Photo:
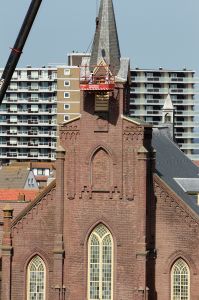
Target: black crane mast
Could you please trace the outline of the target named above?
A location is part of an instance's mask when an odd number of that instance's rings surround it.
[[[26,41],[34,21],[41,4],[42,0],[32,0],[22,25],[15,43],[14,46],[11,50],[11,52],[6,65],[3,72],[2,76],[0,80],[0,105],[2,102],[9,84],[16,67],[21,55]]]

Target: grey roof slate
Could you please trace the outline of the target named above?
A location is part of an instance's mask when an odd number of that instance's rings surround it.
[[[92,70],[94,66],[98,65],[102,58],[106,61],[107,65],[110,65],[110,69],[113,75],[117,75],[120,68],[120,50],[116,24],[114,11],[113,4],[112,0],[101,0],[100,4],[99,13],[96,24],[96,29],[93,43],[92,47],[90,65],[90,70]]]
[[[7,166],[9,167],[3,167],[0,171],[0,189],[17,189],[24,188],[26,181],[30,171],[26,168],[14,167]]]
[[[185,192],[192,193],[199,193],[199,178],[175,178],[176,182],[180,185]]]
[[[194,164],[192,162],[178,147],[173,141],[168,138],[164,131],[160,129],[154,128],[153,131],[152,145],[156,151],[156,172],[175,193],[199,215],[199,207],[196,203],[195,197],[186,193],[181,186],[177,183],[176,178],[190,178],[190,179],[194,178],[199,179],[199,168]]]
[[[121,58],[120,61],[120,68],[115,80],[117,81],[115,82],[126,82],[127,80],[128,75],[130,71],[130,59],[128,58]]]

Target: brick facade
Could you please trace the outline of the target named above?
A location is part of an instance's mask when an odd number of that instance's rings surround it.
[[[112,1],[101,1],[99,18],[96,24],[95,45],[106,47],[107,52],[103,49],[94,50],[92,56],[98,64],[98,53],[105,55],[108,62],[112,57],[112,49],[118,53],[112,71],[117,70],[116,76],[115,89],[108,94],[108,111],[95,112],[95,92],[81,92],[81,116],[60,126],[60,145],[57,150],[56,171],[56,180],[12,221],[12,209],[4,209],[4,224],[2,248],[2,300],[27,300],[27,268],[30,261],[35,255],[40,255],[46,267],[46,300],[87,300],[88,274],[88,242],[90,234],[97,225],[104,224],[111,233],[113,240],[113,296],[111,300],[171,300],[171,268],[176,259],[183,258],[189,267],[191,287],[189,300],[199,300],[198,274],[199,256],[198,230],[199,218],[166,184],[155,172],[155,154],[151,145],[152,141],[152,130],[151,126],[124,116],[128,109],[129,97],[128,75],[128,60],[120,59]],[[107,74],[107,64],[99,70]],[[100,64],[106,61],[101,58]],[[99,42],[100,37],[105,40]],[[111,40],[115,41],[112,46]]]
[[[118,300],[146,299],[157,300],[170,300],[170,272],[172,265],[178,257],[182,257],[190,267],[191,277],[191,299],[196,300],[199,291],[198,284],[198,218],[157,175],[153,176],[155,163],[153,150],[151,146],[151,138],[152,130],[150,126],[139,124],[123,116],[124,86],[118,84],[114,92],[110,94],[110,108],[109,113],[94,113],[94,94],[82,94],[82,111],[81,118],[63,124],[60,130],[60,146],[57,153],[57,181],[53,183],[13,221],[11,228],[8,222],[4,230],[2,261],[3,265],[2,274],[3,280],[2,299],[9,300],[26,300],[26,279],[28,262],[36,254],[40,256],[45,263],[47,272],[46,285],[46,300],[57,300],[62,299],[77,300],[87,300],[87,244],[90,233],[99,223],[103,223],[111,232],[114,242],[114,276],[113,299]],[[7,270],[11,269],[11,276]]]

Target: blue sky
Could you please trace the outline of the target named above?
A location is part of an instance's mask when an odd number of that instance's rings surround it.
[[[185,67],[196,70],[199,75],[199,0],[114,0],[114,4],[121,50],[122,56],[131,58],[131,66],[143,68],[156,68],[161,67],[175,69],[181,69]],[[98,0],[58,0],[54,1],[50,0],[43,0],[42,5],[24,50],[19,66],[24,66],[28,65],[37,66],[47,65],[49,63],[66,63],[66,56],[68,52],[75,51],[83,52],[87,50],[92,40],[95,28],[95,19]],[[0,67],[4,67],[10,51],[8,47],[12,47],[14,43],[31,0],[7,0],[1,3],[0,18]]]

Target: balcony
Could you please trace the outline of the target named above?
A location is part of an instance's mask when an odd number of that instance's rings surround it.
[[[175,77],[157,76],[152,76],[148,77],[142,76],[132,76],[131,79],[132,82],[136,82],[143,83],[149,82],[170,83],[180,83],[191,84],[195,84],[199,83],[199,78],[195,77]]]
[[[175,127],[180,127],[178,128],[182,127],[186,128],[184,127],[190,128],[188,127],[192,128],[195,127],[199,127],[199,123],[194,121],[176,121],[175,123]]]
[[[197,93],[197,91],[193,89],[181,88],[173,88],[167,89],[169,88],[149,87],[131,87],[130,93],[131,95],[136,94],[169,94],[167,93],[174,94],[193,94],[193,95]]]

